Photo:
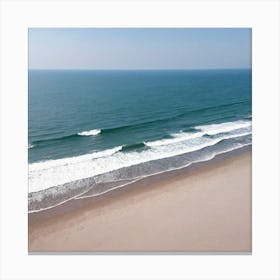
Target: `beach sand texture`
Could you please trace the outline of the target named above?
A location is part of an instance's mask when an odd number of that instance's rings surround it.
[[[216,162],[211,162],[189,173],[152,180],[148,185],[127,189],[114,195],[110,195],[85,206],[62,215],[57,215],[47,219],[37,219],[33,221],[29,216],[29,252],[160,252],[251,252],[251,152],[247,152]]]

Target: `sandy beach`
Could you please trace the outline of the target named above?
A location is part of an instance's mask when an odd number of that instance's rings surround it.
[[[79,202],[81,206],[74,210],[53,215],[47,213],[29,214],[29,252],[133,252],[251,252],[251,151],[226,159],[210,162],[190,172],[181,172],[176,175],[163,176],[137,183],[135,187],[130,187],[125,190],[113,193],[98,199],[87,199]],[[67,203],[60,208],[68,209]]]

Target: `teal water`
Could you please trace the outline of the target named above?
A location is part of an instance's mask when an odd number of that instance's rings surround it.
[[[181,167],[196,161],[209,159],[219,153],[239,148],[251,144],[251,70],[184,70],[142,71],[123,71],[29,70],[29,147],[28,151],[29,161],[29,193],[41,191],[71,183],[94,177],[95,183],[109,182],[115,186],[114,182],[133,179],[150,174]],[[67,188],[73,190],[73,186]]]

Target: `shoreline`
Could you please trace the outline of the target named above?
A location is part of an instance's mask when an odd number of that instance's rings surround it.
[[[191,166],[147,177],[122,188],[108,192],[104,195],[76,200],[72,200],[48,210],[28,214],[29,232],[29,252],[60,252],[64,251],[123,252],[153,252],[176,251],[188,252],[192,251],[199,252],[219,251],[224,252],[251,252],[251,146],[244,149],[239,149],[219,156],[212,160],[195,164]],[[202,234],[205,240],[199,243],[190,241],[195,237],[195,228],[190,238],[183,239],[182,233],[192,231],[190,228],[198,226],[189,213],[189,209],[196,213],[200,213],[201,221],[198,228],[207,226],[207,215],[204,211],[202,201],[209,205],[209,199],[218,200],[217,205],[210,205],[210,210],[217,216],[214,222],[218,224],[221,219],[226,221],[220,212],[224,211],[220,204],[227,205],[219,199],[219,195],[231,204],[231,192],[234,200],[237,196],[244,202],[242,210],[246,212],[239,216],[235,212],[240,210],[234,208],[239,206],[233,204],[230,213],[236,224],[243,224],[238,230],[243,232],[243,240],[235,240],[235,246],[227,243],[234,237],[228,240],[224,234],[222,241],[224,250],[218,244],[208,241],[209,237],[206,233]],[[167,221],[162,221],[160,209],[164,212],[168,209],[177,213],[176,207],[184,209],[186,221],[184,223],[176,221],[178,215],[172,216],[175,220],[168,218],[168,222],[172,229],[166,226]],[[140,240],[142,230],[140,224],[146,216],[140,213],[145,211],[155,228],[144,238]],[[138,233],[133,231],[132,240],[126,244],[123,239],[126,235],[131,236],[131,229],[126,227],[131,224],[140,229]],[[159,233],[161,228],[168,232],[167,236],[156,237],[155,232]],[[223,189],[222,186],[231,185],[239,181],[240,186]],[[177,236],[178,240],[173,241],[168,239],[168,235]],[[226,184],[226,175],[234,178]],[[121,236],[114,236],[114,231],[121,231]],[[113,226],[112,234],[105,230]],[[80,235],[84,237],[82,244],[78,239]],[[216,230],[223,231],[221,225],[217,226]],[[242,190],[243,186],[246,194],[243,198]],[[189,204],[183,203],[182,196]],[[154,209],[154,204],[158,204],[158,208]],[[116,220],[122,220],[122,223],[116,223]],[[164,239],[158,244],[157,239]],[[141,211],[141,204],[145,205]],[[84,228],[87,233],[82,233]],[[92,233],[95,237],[92,241]],[[216,192],[218,196],[213,196]]]
[[[92,157],[95,153],[72,158],[55,160],[46,161],[30,164],[29,169],[29,178],[28,209],[30,213],[49,209],[62,204],[74,198],[80,198],[88,196],[98,196],[140,179],[191,166],[191,167],[201,162],[209,162],[216,158],[221,154],[228,154],[243,147],[251,145],[250,121],[240,124],[238,120],[237,123],[222,125],[224,130],[232,129],[245,126],[245,134],[234,134],[218,138],[199,136],[195,135],[193,142],[191,137],[190,142],[178,141],[183,144],[176,145],[178,138],[171,147],[165,145],[160,141],[160,148],[152,148],[146,149],[141,152],[126,153],[125,151],[117,151],[105,150],[110,152],[110,156]],[[218,126],[214,132],[210,125],[209,133],[216,133],[222,130]],[[185,146],[189,147],[186,151]],[[190,137],[188,133],[186,138]]]
[[[172,178],[182,174],[187,175],[208,165],[217,163],[226,159],[232,158],[245,152],[251,151],[251,144],[225,153],[218,154],[213,158],[209,160],[196,162],[190,164],[190,165],[157,173],[145,176],[134,180],[123,185],[118,186],[115,188],[107,190],[104,194],[92,195],[88,197],[84,197],[80,198],[78,197],[85,195],[88,191],[85,192],[85,194],[78,194],[76,199],[73,197],[57,205],[41,210],[28,212],[29,221],[31,222],[38,220],[47,219],[53,216],[60,215],[80,208],[86,206],[91,203],[97,201],[113,196],[133,188],[145,185],[152,183],[156,180],[166,178]]]

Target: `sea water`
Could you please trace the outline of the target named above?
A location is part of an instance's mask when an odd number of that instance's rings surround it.
[[[80,199],[84,197],[99,195],[150,175],[184,167],[196,162],[207,161],[220,154],[251,145],[252,123],[251,99],[251,69],[225,69],[221,70],[117,70],[104,71],[90,70],[29,70],[29,94],[28,127],[29,143],[28,147],[29,169],[29,211],[37,211],[58,205],[70,199]]]

